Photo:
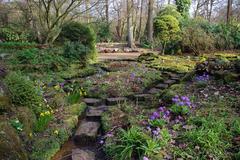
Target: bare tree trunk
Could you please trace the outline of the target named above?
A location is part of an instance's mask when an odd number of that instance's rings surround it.
[[[170,5],[171,4],[171,0],[168,0],[168,4]]]
[[[137,37],[137,41],[140,41],[142,29],[142,25],[143,13],[143,4],[144,0],[141,0],[141,2],[140,7],[141,5],[140,10],[140,14],[139,25]]]
[[[154,0],[149,0],[148,9],[148,13],[147,28],[147,40],[150,42],[154,41],[153,40],[153,8]]]
[[[108,24],[109,22],[109,0],[105,0],[105,4],[106,2],[105,7],[106,21]]]
[[[87,23],[90,23],[90,13],[89,8],[90,4],[90,0],[85,0],[85,5],[86,15],[86,19]]]
[[[128,37],[127,36],[128,42],[128,47],[133,48],[134,48],[134,43],[133,32],[132,17],[132,2],[131,0],[127,0],[127,23]]]
[[[232,0],[228,0],[227,11],[227,23],[230,23],[232,12],[232,2],[233,4]]]
[[[208,18],[208,21],[211,22],[212,11],[213,7],[214,0],[210,0],[210,6]]]

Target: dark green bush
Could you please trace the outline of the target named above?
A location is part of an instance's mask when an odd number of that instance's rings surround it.
[[[94,60],[94,58],[95,50],[93,53],[89,47],[82,44],[78,42],[67,42],[64,47],[64,52],[63,56],[66,58],[70,59],[71,60],[79,60],[83,66],[86,66],[91,59]]]
[[[92,26],[97,36],[97,42],[108,42],[112,40],[112,35],[110,29],[110,24],[106,23],[108,22],[97,21],[96,23],[92,24]]]
[[[66,41],[70,41],[71,42],[67,42],[65,45],[64,57],[72,59],[76,59],[81,61],[84,65],[91,60],[95,60],[96,56],[96,35],[92,28],[86,25],[81,24],[76,22],[73,22],[69,23],[64,26],[60,35],[60,39],[62,39]]]
[[[43,98],[39,89],[34,86],[34,83],[30,80],[23,76],[18,73],[11,73],[7,75],[4,81],[9,91],[9,95],[12,102],[16,107],[21,106],[28,107],[32,109],[36,114],[39,114],[43,108],[44,107]]]

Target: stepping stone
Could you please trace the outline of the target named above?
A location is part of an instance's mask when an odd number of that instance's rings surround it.
[[[179,77],[172,77],[171,80],[173,80],[177,82],[179,82],[181,78]]]
[[[96,140],[99,128],[100,128],[100,123],[98,122],[93,122],[83,121],[78,128],[75,134],[74,138],[74,142],[79,145],[88,145],[96,142]]]
[[[92,106],[96,106],[101,105],[102,101],[101,99],[91,98],[84,98],[84,100],[83,100],[87,105]]]
[[[144,101],[148,100],[153,96],[150,94],[137,94],[139,95],[134,95],[134,99],[137,101]]]
[[[104,111],[106,111],[106,106],[105,108],[97,107],[90,107],[87,112],[86,115],[87,120],[90,121],[100,121],[101,120],[101,116]]]
[[[115,98],[107,98],[106,101],[107,105],[112,106],[110,105],[115,105],[124,103],[128,100],[127,99],[126,97],[117,97]]]
[[[165,80],[164,83],[170,85],[171,85],[177,82],[175,81],[177,80],[173,80],[169,79],[170,80]]]
[[[159,89],[164,89],[168,88],[168,84],[162,84],[164,83],[160,84],[159,84],[156,86],[155,87]]]
[[[87,150],[82,150],[78,148],[77,149],[73,149],[72,152],[72,160],[95,160],[95,153],[91,151]]]
[[[160,92],[162,90],[157,88],[153,88],[149,90],[148,93],[152,94],[156,94]]]

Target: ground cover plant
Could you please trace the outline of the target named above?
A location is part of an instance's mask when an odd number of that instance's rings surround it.
[[[0,1],[0,159],[7,160],[95,160],[236,160],[240,160],[240,53],[240,20],[239,15],[240,7],[237,1],[227,0],[223,1],[205,0],[163,0],[159,1],[149,0],[114,0],[92,1],[86,0],[19,1]]]

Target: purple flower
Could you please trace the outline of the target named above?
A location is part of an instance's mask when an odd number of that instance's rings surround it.
[[[180,106],[184,106],[184,101],[183,103],[182,101],[177,104]]]
[[[144,155],[143,160],[149,160],[149,158],[145,156]]]
[[[63,82],[58,85],[62,88],[63,88],[65,84],[64,82]]]
[[[157,118],[161,117],[159,116],[161,115],[157,112],[153,112],[153,116]]]

